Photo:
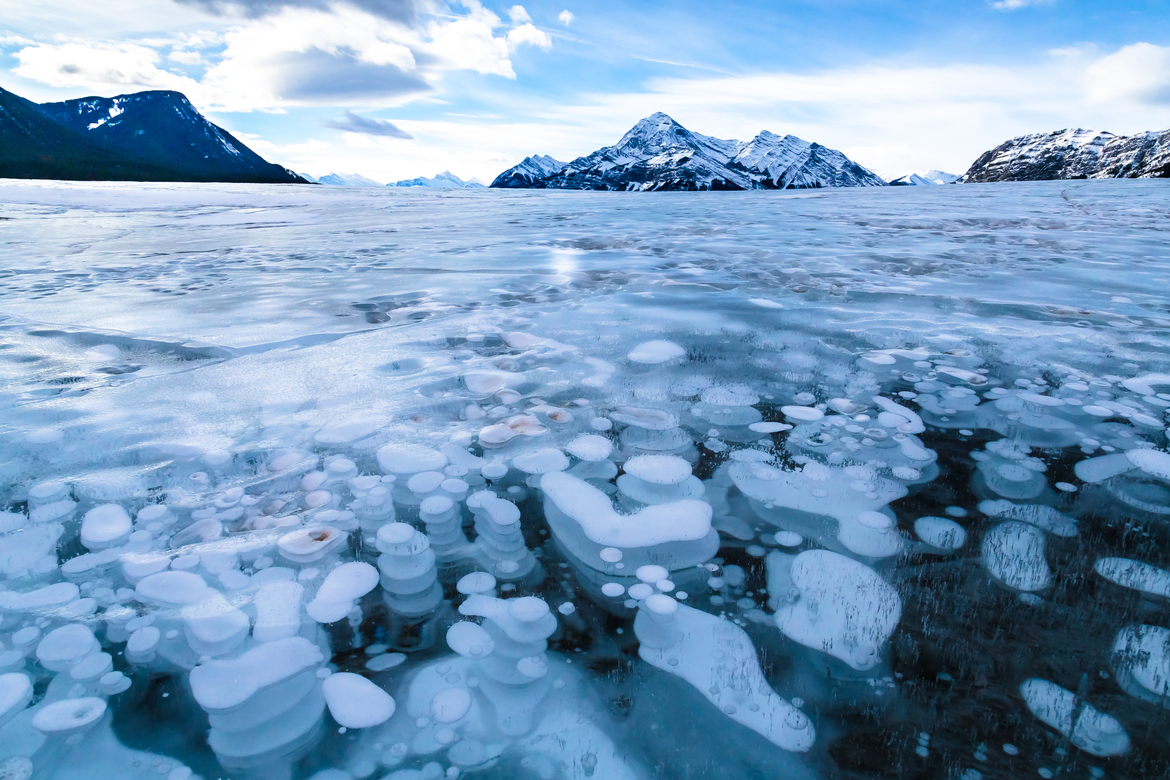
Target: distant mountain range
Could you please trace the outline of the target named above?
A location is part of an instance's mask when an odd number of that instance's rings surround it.
[[[1079,129],[1067,129],[1059,131],[1021,136],[1010,140],[981,155],[961,179],[965,182],[985,182],[1099,178],[1170,178],[1170,130],[1144,133],[1132,136],[1119,136],[1111,133]]]
[[[664,113],[656,113],[638,122],[618,143],[565,164],[548,157],[533,156],[499,175],[490,186],[497,188],[574,189],[640,191],[796,189],[829,187],[884,186],[885,181],[835,150],[788,135],[783,137],[764,131],[748,142],[718,139],[691,132]]]
[[[908,186],[941,185],[954,183],[962,177],[958,175],[935,170],[929,170],[910,174],[892,180],[888,183],[893,186]]]
[[[385,186],[402,187],[416,187],[446,189],[477,189],[485,187],[478,182],[464,181],[449,171],[445,171],[430,178],[420,177],[412,179],[399,181],[393,184],[389,184]]]
[[[148,91],[109,98],[93,97],[39,105],[0,88],[0,177],[45,179],[279,183],[306,183],[303,179],[283,167],[269,163],[227,132],[202,116],[180,92]]]

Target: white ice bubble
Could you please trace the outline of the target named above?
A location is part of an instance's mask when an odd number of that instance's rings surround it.
[[[680,457],[669,455],[640,455],[629,459],[623,466],[626,473],[646,482],[657,485],[675,485],[681,483],[691,476],[691,464]]]
[[[957,523],[949,519],[937,517],[923,517],[916,520],[914,524],[915,533],[926,543],[938,549],[951,551],[960,549],[966,542],[966,531]]]
[[[603,461],[609,457],[613,450],[613,442],[602,436],[594,434],[583,434],[570,441],[565,448],[570,454],[582,461],[593,462]]]
[[[95,697],[82,697],[65,699],[48,704],[39,709],[33,717],[31,723],[34,728],[45,733],[60,733],[81,730],[93,724],[105,714],[108,705],[103,699]]]
[[[781,407],[781,411],[788,419],[800,422],[814,422],[820,420],[824,417],[824,412],[813,407],[791,405]]]
[[[1093,567],[1098,574],[1115,583],[1124,587],[1163,597],[1170,597],[1170,572],[1144,563],[1128,559],[1115,557],[1098,558]]]
[[[468,621],[461,621],[454,624],[448,631],[446,635],[446,641],[451,650],[459,655],[473,660],[485,657],[493,652],[495,645],[494,641],[485,629],[476,623]]]
[[[441,690],[432,697],[430,704],[430,716],[437,722],[447,724],[455,723],[465,717],[472,707],[473,699],[470,691],[462,687],[454,687]]]
[[[1012,589],[1025,592],[1035,592],[1047,588],[1051,581],[1051,574],[1044,555],[1044,534],[1033,526],[1014,521],[1009,521],[996,526],[985,534],[981,546],[983,564],[989,573],[1000,582]]]
[[[1079,707],[1074,693],[1046,680],[1033,678],[1026,681],[1020,686],[1020,691],[1030,711],[1038,718],[1067,737],[1071,737],[1071,743],[1093,755],[1104,757],[1123,754],[1129,750],[1130,741],[1121,724],[1113,717],[1100,712],[1090,704],[1081,702]]]
[[[353,608],[356,601],[379,585],[378,569],[366,562],[349,562],[341,565],[331,571],[318,590],[316,597],[306,607],[306,611],[311,618],[320,623],[330,623],[344,618]]]
[[[607,582],[602,585],[601,588],[602,593],[608,597],[615,598],[622,596],[625,592],[625,587],[618,583],[614,582]]]
[[[209,660],[196,666],[189,675],[192,692],[197,703],[207,711],[226,710],[242,704],[262,689],[324,663],[325,657],[317,646],[303,637],[295,636],[258,645],[236,658],[219,660]]]
[[[26,674],[18,672],[0,673],[0,728],[14,715],[25,708],[32,699],[33,695],[33,683]]]
[[[526,452],[513,458],[512,465],[523,473],[538,475],[562,471],[569,466],[569,460],[560,449],[553,448],[543,448]]]
[[[645,364],[660,364],[685,355],[685,349],[674,342],[663,340],[654,340],[637,345],[628,355],[630,362]]]
[[[133,529],[131,518],[124,508],[116,504],[105,504],[90,510],[84,515],[80,533],[82,544],[91,549],[100,549],[118,544],[128,538]]]
[[[357,674],[341,672],[328,676],[322,683],[322,689],[330,714],[339,725],[348,728],[368,728],[382,724],[391,718],[395,710],[395,703],[392,697],[374,683]]]
[[[426,471],[441,471],[448,463],[447,456],[436,450],[423,446],[403,444],[388,444],[379,449],[376,454],[379,465],[385,474],[400,476],[407,476]]]
[[[791,560],[790,579],[801,595],[794,603],[782,606],[776,612],[775,621],[781,632],[795,641],[838,658],[858,670],[872,669],[879,660],[881,647],[896,626],[901,616],[901,601],[896,591],[871,568],[845,556],[825,550],[813,550],[800,553]]]
[[[638,579],[646,583],[654,583],[668,578],[669,572],[666,568],[656,565],[646,565],[637,568],[635,574]]]
[[[768,434],[786,431],[792,429],[792,425],[776,422],[757,422],[749,424],[749,429],[755,432]]]

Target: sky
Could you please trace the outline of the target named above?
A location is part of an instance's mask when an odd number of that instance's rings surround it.
[[[613,143],[640,118],[662,110],[694,132],[746,141],[764,129],[834,147],[887,179],[928,168],[962,174],[982,152],[1020,134],[1081,127],[1126,134],[1170,128],[1170,0],[889,0],[529,0],[523,4],[460,0],[0,0],[0,86],[37,102],[156,89],[180,90],[206,115],[271,161],[308,174],[358,173],[383,183],[449,171],[485,183],[531,153],[567,161]]]

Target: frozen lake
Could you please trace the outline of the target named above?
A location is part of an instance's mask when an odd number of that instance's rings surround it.
[[[1170,188],[1142,180],[744,193],[447,192],[294,186],[76,184],[0,181],[0,780],[126,778],[293,780],[485,778],[1151,778],[1170,777],[1170,465],[1165,428],[1170,393]]]

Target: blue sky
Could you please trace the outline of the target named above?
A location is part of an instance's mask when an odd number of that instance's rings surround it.
[[[934,167],[960,173],[983,151],[1014,135],[1079,126],[1125,133],[1170,128],[1170,0],[1106,3],[1075,0],[951,0],[947,2],[832,0],[594,2],[531,0],[520,5],[463,0],[102,0],[0,0],[0,86],[38,101],[151,89],[180,89],[210,117],[272,160],[309,173],[357,172],[383,182],[450,171],[486,181],[532,152],[567,160],[613,142],[638,119],[660,109],[698,133],[747,140],[762,129],[797,135],[838,149],[886,177]]]

